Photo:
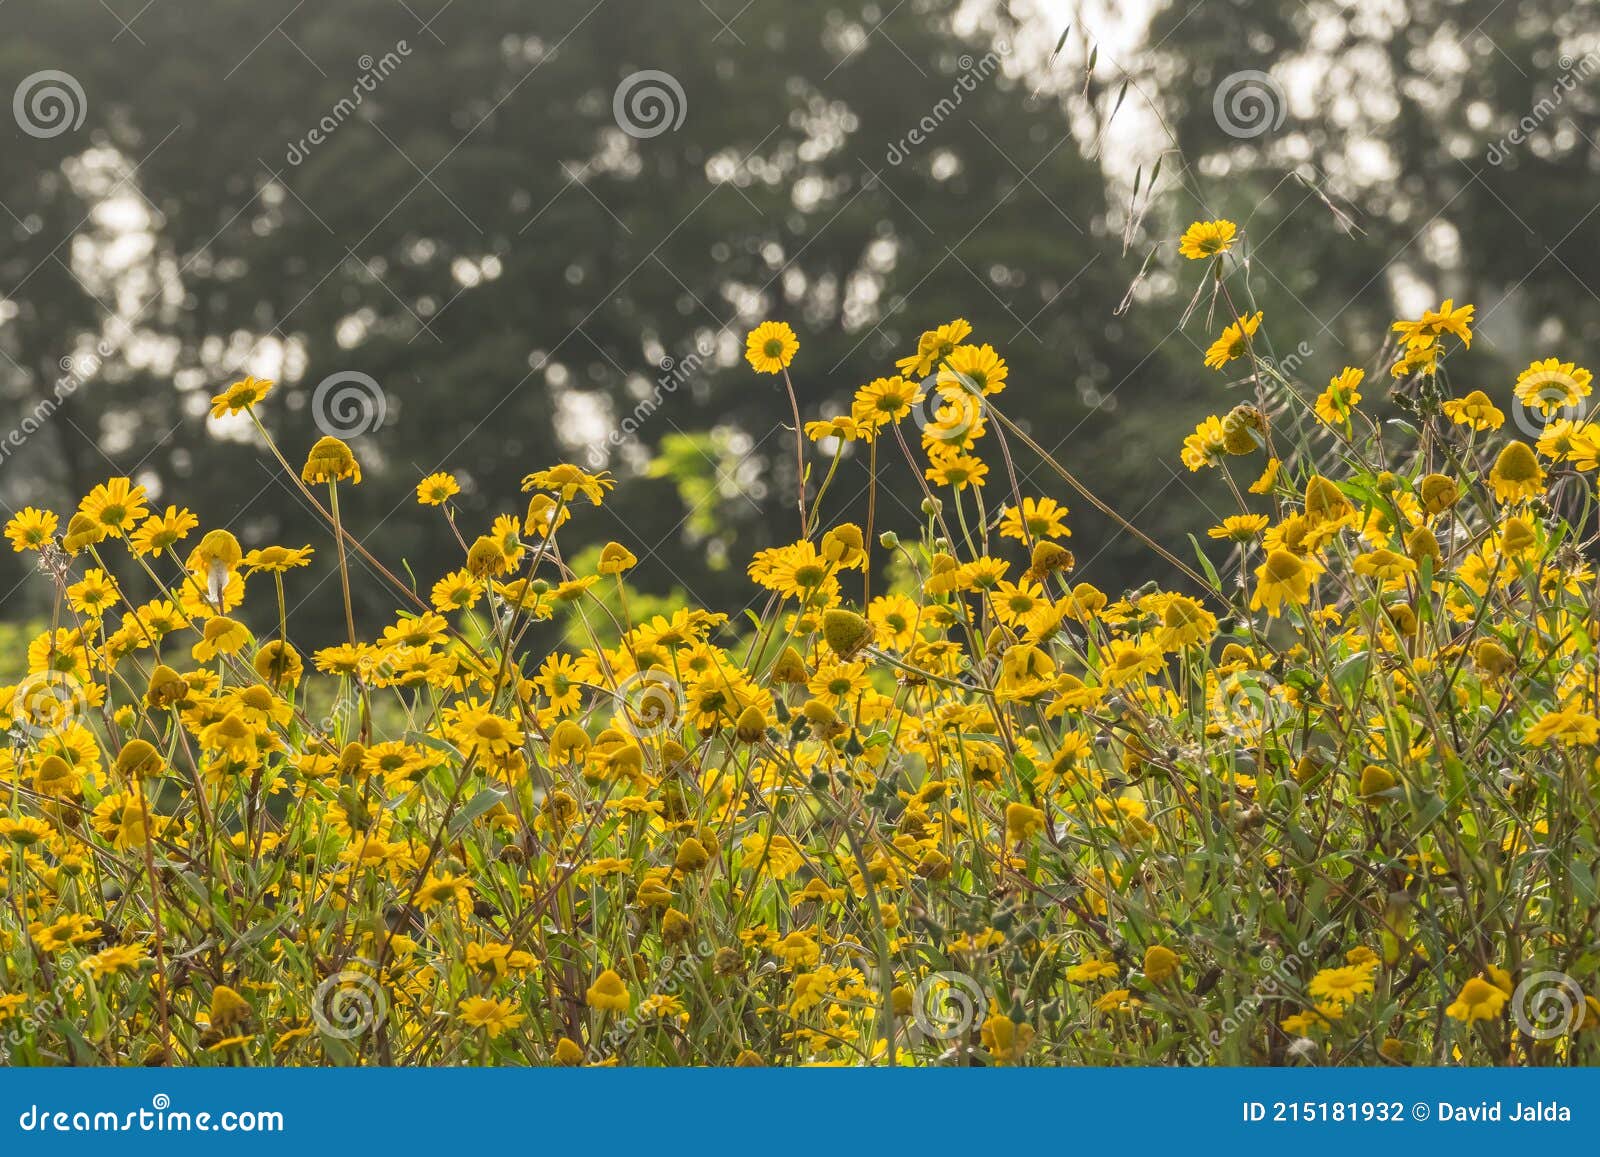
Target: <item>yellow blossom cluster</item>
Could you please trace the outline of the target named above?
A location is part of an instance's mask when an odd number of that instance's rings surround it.
[[[465,528],[447,471],[421,478],[415,500],[447,519],[461,550],[417,583],[370,554],[340,516],[339,489],[369,484],[350,445],[323,437],[295,470],[261,420],[274,383],[247,377],[213,398],[213,415],[242,414],[330,533],[322,557],[338,563],[347,637],[304,653],[290,639],[287,605],[313,547],[244,543],[119,476],[93,488],[72,514],[22,509],[4,532],[56,582],[57,606],[1,697],[0,1022],[17,1060],[47,1064],[940,1064],[1161,1063],[1545,1063],[1595,1059],[1596,748],[1600,743],[1600,619],[1591,560],[1600,430],[1585,414],[1590,373],[1558,356],[1533,363],[1501,399],[1550,420],[1532,443],[1506,437],[1491,386],[1456,394],[1445,377],[1470,351],[1474,308],[1450,301],[1396,327],[1368,369],[1391,370],[1388,399],[1363,397],[1369,370],[1351,364],[1310,390],[1266,356],[1269,331],[1238,270],[1247,237],[1230,221],[1196,222],[1179,240],[1227,322],[1202,362],[1243,377],[1251,400],[1202,420],[1177,453],[1191,471],[1218,471],[1236,502],[1185,560],[1116,518],[1153,550],[1163,578],[1132,590],[1104,589],[1076,571],[1067,498],[1109,508],[1001,405],[1028,388],[964,318],[936,326],[837,413],[795,423],[797,458],[828,453],[826,475],[801,495],[793,539],[749,560],[757,611],[743,618],[689,605],[636,613],[635,548],[562,549],[616,482],[566,463],[528,472],[517,506]],[[925,491],[920,520],[893,529],[825,517],[859,455],[869,488],[900,467]],[[806,370],[793,328],[770,320],[748,334],[750,368],[784,378]],[[1561,976],[1570,1013],[1553,1033],[1519,1015],[1525,979]],[[381,622],[358,622],[349,590],[356,580],[385,583],[396,609]]]

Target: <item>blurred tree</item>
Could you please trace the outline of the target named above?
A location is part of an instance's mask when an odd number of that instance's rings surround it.
[[[1392,316],[1450,297],[1478,304],[1478,333],[1469,388],[1485,388],[1506,405],[1515,373],[1536,356],[1578,357],[1600,332],[1600,306],[1587,260],[1600,242],[1593,187],[1600,164],[1600,40],[1584,7],[1548,0],[1505,5],[1489,0],[1410,0],[1405,4],[1310,1],[1301,5],[1166,3],[1152,23],[1141,79],[1155,85],[1189,163],[1188,182],[1212,212],[1248,222],[1256,260],[1255,286],[1283,335],[1302,335],[1315,352],[1303,373],[1309,379],[1372,358]],[[1352,214],[1360,232],[1346,233],[1318,192]]]
[[[1593,332],[1595,300],[1572,285],[1597,223],[1579,213],[1594,152],[1560,126],[1498,167],[1468,156],[1533,104],[1573,21],[1551,2],[1546,24],[1484,3],[1414,3],[1409,26],[1329,5],[1236,5],[1251,35],[1175,6],[1156,19],[1144,93],[1156,92],[1190,163],[1167,160],[1156,211],[1124,256],[1126,171],[1164,145],[1106,134],[1120,84],[1106,60],[1087,84],[1057,61],[1054,88],[1033,95],[1053,33],[1019,30],[1006,11],[945,0],[811,4],[629,0],[344,0],[340,3],[12,0],[0,8],[0,91],[59,69],[81,90],[82,123],[51,135],[17,127],[0,181],[0,397],[48,420],[0,462],[0,500],[66,508],[97,479],[123,471],[251,542],[309,540],[313,521],[290,485],[272,474],[247,423],[206,418],[208,395],[246,371],[281,382],[261,414],[292,459],[316,438],[312,397],[331,375],[364,374],[380,386],[382,424],[351,438],[369,479],[345,501],[348,523],[386,558],[408,558],[424,587],[459,550],[437,513],[414,505],[410,486],[436,468],[459,472],[466,529],[513,509],[521,475],[546,462],[603,455],[623,483],[604,512],[573,524],[581,541],[621,538],[642,558],[632,581],[735,611],[753,594],[742,573],[750,551],[794,536],[792,438],[780,382],[752,374],[740,359],[744,328],[766,315],[791,321],[804,343],[794,376],[805,418],[843,407],[856,386],[888,371],[924,328],[964,315],[1013,365],[1005,406],[1156,536],[1177,544],[1213,495],[1175,465],[1177,442],[1198,417],[1225,404],[1197,352],[1211,337],[1203,312],[1174,332],[1176,288],[1159,258],[1132,312],[1115,315],[1144,251],[1192,211],[1235,214],[1262,246],[1256,289],[1307,345],[1316,372],[1371,346],[1412,281],[1446,293],[1489,285],[1515,308],[1487,300],[1486,346],[1523,354],[1532,316],[1551,316],[1574,337]],[[1313,117],[1248,140],[1221,132],[1211,102],[1222,76],[1298,62],[1338,97]],[[1022,454],[1023,489],[1068,498],[1080,557],[1104,586],[1152,571],[1144,549],[1094,519]],[[327,551],[292,614],[302,634],[327,636],[340,619]],[[921,489],[888,443],[880,525],[913,521]],[[1359,202],[1365,235],[1349,239],[1306,186],[1279,183],[1298,164],[1331,196]],[[3,614],[37,612],[39,591],[6,559]],[[859,453],[841,467],[835,500],[860,519],[866,471]],[[367,581],[358,590],[367,617],[392,603]],[[1587,141],[1585,92],[1562,111]],[[995,472],[991,512],[1010,488]]]
[[[1079,464],[1110,488],[1146,489],[1149,452],[1171,448],[1169,421],[1125,423],[1114,439],[1092,404],[1138,374],[1114,401],[1183,389],[1148,353],[1162,337],[1110,316],[1130,277],[1107,226],[1104,185],[1051,100],[1031,100],[1001,23],[958,27],[956,0],[894,5],[667,5],[641,0],[446,1],[355,0],[324,8],[224,0],[111,11],[96,0],[13,0],[1,10],[0,75],[10,84],[47,67],[70,73],[83,91],[83,126],[43,139],[17,132],[0,185],[11,241],[0,260],[8,317],[0,333],[6,394],[29,405],[51,391],[61,358],[107,334],[113,353],[5,469],[6,502],[47,501],[62,509],[98,477],[133,470],[161,500],[185,502],[251,541],[304,541],[312,532],[303,503],[265,467],[246,423],[206,423],[206,396],[246,370],[281,381],[262,415],[292,457],[316,438],[311,401],[317,384],[336,372],[366,374],[382,387],[383,425],[351,439],[369,478],[345,505],[356,532],[430,580],[458,550],[436,513],[413,505],[409,487],[434,468],[458,470],[469,528],[511,508],[522,473],[550,461],[604,451],[625,482],[605,514],[578,523],[580,534],[628,540],[665,590],[677,582],[708,603],[738,609],[751,593],[742,571],[751,550],[794,536],[792,444],[781,386],[751,374],[740,358],[744,328],[763,315],[790,319],[805,343],[795,377],[805,418],[845,405],[855,386],[887,371],[924,328],[963,315],[1013,363],[1011,409],[1061,436],[1088,419],[1098,438]],[[642,69],[668,73],[666,123],[651,125],[644,95],[621,116],[645,118],[632,135],[619,126],[618,85]],[[321,628],[338,621],[326,564],[302,589],[296,619]],[[880,509],[903,524],[921,493],[902,462]],[[864,469],[846,462],[836,492],[859,516]],[[619,419],[638,412],[635,433],[611,437]]]

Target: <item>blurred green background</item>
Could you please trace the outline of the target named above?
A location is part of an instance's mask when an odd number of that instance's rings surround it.
[[[407,560],[424,589],[460,556],[437,511],[416,506],[411,489],[426,472],[455,470],[468,535],[521,504],[521,475],[553,461],[604,462],[621,480],[613,502],[573,523],[574,545],[619,538],[642,558],[633,578],[646,592],[736,611],[753,595],[743,568],[753,550],[794,538],[792,443],[782,389],[742,364],[743,331],[764,316],[790,321],[804,344],[793,375],[805,419],[836,410],[934,325],[962,315],[1012,363],[1006,408],[1135,522],[1185,555],[1221,500],[1177,463],[1178,442],[1198,419],[1246,397],[1200,359],[1216,328],[1202,310],[1178,327],[1198,275],[1169,244],[1190,218],[1227,216],[1246,226],[1254,254],[1251,278],[1281,358],[1313,390],[1346,363],[1377,367],[1390,318],[1452,296],[1479,304],[1470,382],[1505,402],[1516,371],[1536,354],[1584,360],[1596,334],[1597,47],[1591,9],[1553,2],[1107,4],[765,0],[10,0],[0,6],[0,134],[0,511],[46,504],[65,514],[96,481],[121,472],[251,544],[328,542],[242,422],[209,420],[208,396],[247,372],[280,382],[262,415],[293,458],[318,437],[313,401],[319,383],[375,382],[383,423],[350,438],[368,479],[343,501],[349,526],[385,560]],[[1023,489],[1068,500],[1084,575],[1109,588],[1162,574],[1150,556],[1041,476]],[[294,634],[313,644],[338,633],[342,617],[327,551],[289,585]],[[50,586],[10,552],[0,559],[0,618],[19,622],[48,613]],[[891,470],[878,525],[909,529],[920,492],[903,462]],[[837,514],[861,517],[866,466],[853,454],[835,491]],[[357,580],[368,627],[394,601]]]

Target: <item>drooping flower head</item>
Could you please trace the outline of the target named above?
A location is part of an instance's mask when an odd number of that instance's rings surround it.
[[[361,483],[360,466],[347,444],[334,436],[324,436],[314,445],[307,458],[301,474],[302,480],[308,483],[331,483],[348,479],[354,483]]]

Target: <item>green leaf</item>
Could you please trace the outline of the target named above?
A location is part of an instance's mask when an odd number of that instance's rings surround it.
[[[1370,671],[1371,660],[1368,652],[1362,650],[1338,665],[1334,672],[1333,683],[1338,690],[1353,697],[1355,693],[1365,681]]]
[[[485,788],[475,795],[451,822],[448,831],[449,839],[455,840],[477,819],[508,797],[508,791],[495,788]]]
[[[1222,584],[1219,575],[1211,561],[1202,549],[1196,536],[1192,533],[1187,536],[1194,549],[1198,561],[1203,571],[1215,590],[1220,593],[1222,589]]]
[[[1060,35],[1051,54],[1050,60],[1051,64],[1059,54],[1064,46],[1070,34],[1072,25],[1070,21]]]

